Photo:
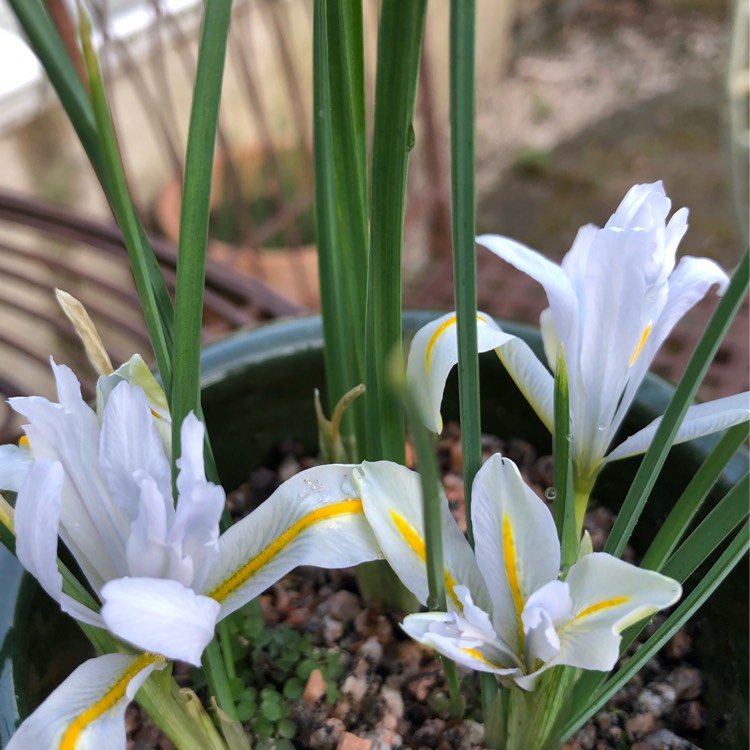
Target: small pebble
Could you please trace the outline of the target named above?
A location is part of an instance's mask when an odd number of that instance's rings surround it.
[[[693,733],[697,733],[703,730],[705,726],[705,709],[699,702],[693,700],[679,705],[676,712],[677,718],[677,728],[683,731],[687,731]]]
[[[399,720],[404,714],[404,702],[400,691],[384,686],[381,690],[381,696],[387,711]]]
[[[426,674],[408,683],[407,688],[419,702],[426,700],[437,680],[435,674]]]
[[[372,750],[398,750],[403,747],[403,740],[399,734],[391,730],[382,730],[377,732],[372,743]]]
[[[320,669],[314,669],[310,674],[303,692],[302,699],[306,704],[311,706],[321,700],[326,693],[327,687],[327,683]]]
[[[359,651],[360,656],[366,659],[369,664],[374,667],[378,666],[382,662],[383,656],[383,646],[379,640],[374,636],[367,638],[360,648]]]
[[[362,700],[367,690],[367,681],[364,676],[351,674],[346,678],[341,686],[342,693],[351,697],[354,702],[358,702]]]
[[[450,471],[456,474],[461,474],[463,470],[462,447],[460,442],[454,442],[450,449],[450,461],[449,465]]]
[[[354,619],[354,628],[357,634],[365,638],[372,636],[376,637],[384,646],[389,644],[393,639],[393,626],[388,618],[381,613],[371,609],[363,609]]]
[[[277,476],[281,484],[291,478],[300,472],[301,468],[299,461],[294,456],[288,455],[282,461],[277,471]]]
[[[430,748],[437,748],[439,744],[446,725],[445,721],[441,719],[431,719],[425,723],[415,731],[413,738],[415,743],[426,746]]]
[[[415,458],[415,454],[413,446],[411,442],[407,441],[405,445],[405,460],[404,464],[407,468],[414,469],[416,464]]]
[[[543,456],[538,459],[529,472],[532,484],[538,485],[545,488],[554,486],[554,460],[552,456]]]
[[[447,473],[443,478],[443,485],[450,509],[457,524],[462,532],[466,533],[466,522],[463,478],[453,473]]]
[[[330,647],[337,643],[342,638],[344,630],[343,623],[339,620],[328,614],[323,617],[320,631],[324,642],[326,646]]]
[[[631,746],[631,750],[701,750],[699,747],[685,739],[679,737],[672,732],[666,729],[660,729],[660,730],[643,739],[642,741],[635,743]]]
[[[358,737],[352,733],[346,732],[341,738],[337,750],[373,750],[373,744],[371,740]]]
[[[419,674],[422,654],[422,649],[420,645],[412,640],[402,641],[398,646],[398,656],[397,669],[404,681]]]
[[[629,736],[633,739],[638,739],[654,733],[658,727],[658,723],[655,717],[649,713],[641,713],[631,716],[625,723],[625,728]]]
[[[345,697],[338,699],[331,711],[332,716],[345,721],[353,711],[352,703]]]
[[[579,731],[578,735],[579,747],[583,750],[594,750],[597,738],[596,730],[592,724],[588,723]]]
[[[651,683],[638,697],[636,704],[636,709],[641,712],[652,714],[655,718],[659,718],[670,712],[674,708],[676,701],[676,696],[674,688],[667,683]]]
[[[677,668],[672,672],[671,678],[671,683],[675,691],[677,700],[693,700],[699,697],[702,692],[702,680],[700,672],[697,668],[688,665],[684,665]]]
[[[311,750],[336,750],[345,732],[345,727],[344,722],[336,718],[329,718],[324,721],[322,726],[317,729],[310,735],[309,744]]]
[[[362,611],[361,603],[359,597],[355,594],[349,591],[343,589],[336,592],[322,602],[316,609],[319,614],[323,615],[327,614],[343,623],[353,622]]]
[[[692,639],[684,628],[677,631],[673,637],[668,641],[663,650],[663,655],[667,658],[674,661],[678,661],[684,658],[691,648]]]
[[[475,745],[481,745],[484,740],[484,726],[476,721],[468,720],[463,722],[463,726],[465,729],[465,733],[461,740],[460,749],[463,750],[470,750],[471,747]]]
[[[285,623],[294,626],[309,624],[313,619],[312,614],[309,607],[296,607],[289,610],[285,619]]]

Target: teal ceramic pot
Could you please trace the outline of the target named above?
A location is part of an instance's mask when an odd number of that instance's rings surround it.
[[[313,317],[273,323],[233,336],[206,349],[203,356],[204,409],[222,481],[230,489],[246,480],[251,469],[271,464],[279,441],[290,436],[314,452],[317,440],[311,393],[316,387],[325,392],[321,319]],[[18,723],[88,652],[75,623],[61,615],[7,551],[0,546],[0,637],[0,744],[4,745]],[[705,702],[707,709],[706,748],[746,748],[748,720],[748,579],[746,565],[732,573],[695,620],[693,653],[706,678]],[[550,437],[494,355],[481,356],[483,431],[507,438],[516,437],[531,441],[541,453],[551,452]],[[666,467],[656,486],[640,527],[652,532],[710,450],[711,439],[673,449]],[[644,384],[622,432],[628,435],[664,412],[672,387],[652,376]],[[616,509],[636,469],[637,460],[614,463],[602,475],[595,495]],[[747,471],[747,453],[734,459],[715,492],[720,496]],[[524,338],[541,357],[542,348],[538,331],[525,327],[503,323],[504,329]],[[445,420],[458,418],[455,374],[449,382],[443,413]],[[404,317],[407,337],[437,314],[417,311]]]

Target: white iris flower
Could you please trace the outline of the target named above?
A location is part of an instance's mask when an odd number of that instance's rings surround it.
[[[725,273],[713,260],[685,256],[676,264],[676,249],[687,228],[687,209],[681,208],[666,222],[671,206],[660,182],[632,187],[603,229],[590,224],[580,229],[572,247],[559,265],[514,240],[494,235],[481,235],[476,241],[543,284],[550,306],[540,315],[541,332],[548,363],[553,370],[562,344],[568,372],[573,459],[577,491],[587,495],[605,462],[646,452],[658,424],[654,423],[610,451],[613,440],[656,353],[676,322],[716,284],[721,295],[729,282]],[[454,313],[427,324],[414,338],[408,359],[408,376],[420,397],[425,424],[435,432],[441,429],[439,410],[447,375],[458,359]],[[486,314],[478,313],[479,352],[494,350],[546,426],[553,429],[553,377],[525,343],[503,332]],[[690,408],[674,442],[682,442],[738,424],[750,417],[750,400],[747,392]]]
[[[219,520],[225,504],[224,489],[206,480],[203,455],[204,425],[192,414],[185,419],[181,433],[182,455],[178,460],[177,503],[173,503],[170,463],[155,423],[159,421],[143,389],[126,381],[105,384],[101,419],[82,399],[78,381],[68,367],[53,365],[60,403],[37,397],[11,399],[12,408],[27,418],[28,448],[0,456],[0,485],[8,489],[21,478],[15,509],[16,550],[19,560],[63,610],[79,620],[106,629],[142,653],[106,655],[84,663],[20,727],[7,750],[62,748],[79,750],[126,747],[122,721],[127,702],[150,672],[174,658],[199,666],[203,650],[212,639],[217,622],[248,602],[297,565],[349,566],[381,556],[351,479],[352,466],[331,466],[304,471],[283,484],[261,507],[219,536]],[[58,536],[66,544],[102,605],[98,613],[63,592],[63,581],[57,565]]]
[[[475,540],[474,552],[458,528],[443,497],[444,577],[449,611],[408,615],[402,626],[410,636],[464,666],[497,675],[501,680],[533,691],[537,677],[552,666],[567,665],[584,669],[608,671],[616,664],[623,629],[674,603],[682,595],[679,583],[657,573],[635,567],[603,552],[585,554],[571,566],[564,580],[559,580],[561,556],[554,520],[545,505],[523,481],[514,463],[495,453],[478,472],[473,485],[471,511]],[[368,519],[390,565],[423,604],[428,592],[425,558],[421,488],[418,474],[391,462],[365,463],[354,474]]]

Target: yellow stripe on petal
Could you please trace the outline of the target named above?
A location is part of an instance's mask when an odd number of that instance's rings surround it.
[[[431,365],[431,358],[432,352],[438,340],[447,329],[456,324],[457,320],[457,315],[452,315],[441,324],[435,331],[430,338],[427,345],[425,355],[425,370],[429,373]],[[487,319],[478,313],[476,316],[477,320],[488,325]]]
[[[488,660],[481,652],[476,649],[470,648],[460,648],[461,652],[471,657],[476,659],[489,666],[496,669],[504,669],[503,665],[496,664]]]
[[[457,319],[456,315],[453,315],[445,320],[435,331],[430,338],[426,348],[425,359],[425,368],[428,373],[431,365],[431,357],[432,351],[438,340],[447,329],[456,324]]]
[[[207,595],[217,601],[222,602],[238,589],[306,530],[315,524],[338,516],[355,513],[363,513],[362,501],[358,499],[347,499],[312,511],[291,526],[263,550]]]
[[[65,732],[59,746],[59,750],[74,750],[79,738],[86,728],[115,706],[125,695],[128,685],[135,676],[149,665],[165,661],[164,657],[158,654],[144,653],[139,656],[117,680],[101,699],[73,720]]]
[[[18,446],[20,447],[29,448],[30,446],[29,440],[27,436],[23,435],[19,438],[18,442]]]
[[[402,516],[395,511],[390,511],[391,518],[398,530],[409,546],[420,559],[424,563],[426,563],[426,549],[424,541],[410,523]],[[455,588],[456,582],[448,570],[444,568],[444,579],[446,589],[459,610],[464,609],[455,592]]]
[[[516,611],[521,653],[523,653],[524,645],[524,635],[523,624],[521,615],[524,608],[524,601],[521,593],[518,579],[517,558],[512,526],[507,514],[503,516],[502,530],[504,563],[508,582]]]
[[[627,596],[623,596],[621,597],[617,597],[603,601],[589,607],[577,614],[575,619],[577,620],[596,613],[603,610],[611,608],[630,601],[631,597]]]
[[[650,321],[644,330],[642,335],[628,363],[628,367],[632,367],[637,360],[649,336],[652,329],[652,324]]]

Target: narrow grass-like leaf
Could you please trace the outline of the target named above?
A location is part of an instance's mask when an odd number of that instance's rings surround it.
[[[733,426],[728,430],[705,461],[703,462],[656,535],[641,562],[641,567],[659,571],[685,534],[689,526],[711,489],[718,480],[728,463],[742,444],[746,441],[748,433],[748,423]]]
[[[402,347],[402,293],[401,268],[408,160],[414,137],[413,118],[427,0],[382,0],[379,27],[372,169],[372,190],[366,321],[367,459],[387,459],[404,463],[404,426],[400,405],[389,396],[385,365],[390,354]]]
[[[369,231],[368,222],[367,137],[366,129],[363,24],[361,0],[338,0],[325,3],[327,28],[327,57],[331,142],[331,157],[334,197],[333,203],[338,239],[335,248],[339,256],[340,278],[332,283],[327,280],[321,296],[324,309],[332,295],[342,296],[344,339],[329,341],[326,336],[326,346],[342,347],[347,364],[344,391],[329,393],[329,403],[334,404],[350,389],[364,382],[364,341]],[[365,399],[354,402],[348,413],[353,415],[359,453],[361,458],[365,443]],[[345,416],[346,423],[352,422],[349,416]]]
[[[231,0],[215,0],[205,6],[198,55],[186,154],[181,212],[175,303],[175,333],[173,353],[174,368],[171,398],[173,456],[180,456],[180,431],[184,418],[193,410],[199,417],[202,413],[200,399],[200,357],[207,240],[210,206],[210,194],[215,142],[229,24],[231,17]],[[216,476],[209,448],[207,455],[208,474]]]
[[[586,703],[568,722],[562,732],[562,740],[567,739],[592,715],[604,705],[606,701],[630,680],[700,608],[737,564],[742,560],[750,547],[749,529],[747,522],[734,538],[707,574],[667,619],[659,629],[615,675],[609,679],[596,691],[588,694]]]
[[[164,303],[158,300],[168,293],[152,250],[147,242],[128,190],[116,136],[110,113],[98,58],[92,45],[90,20],[83,9],[79,7],[79,24],[84,64],[87,72],[92,106],[97,130],[106,183],[110,190],[108,197],[117,222],[123,234],[136,287],[159,369],[167,394],[172,380],[171,337],[171,304],[168,321]]]
[[[570,449],[571,439],[568,380],[565,353],[561,345],[558,355],[555,379],[554,408],[554,478],[555,496],[553,504],[553,513],[561,545],[562,557],[562,568],[565,572],[576,561],[578,548],[575,499],[571,453]]]
[[[452,232],[455,305],[457,317],[459,399],[463,472],[468,537],[473,546],[470,506],[473,480],[481,465],[481,423],[479,397],[479,377],[476,322],[477,306],[475,230],[476,195],[475,184],[475,145],[474,130],[475,108],[475,35],[476,13],[475,0],[451,0],[450,13],[450,100],[451,156]]]
[[[218,704],[224,712],[233,719],[238,720],[239,716],[231,690],[220,645],[218,640],[215,636],[204,651],[202,662],[211,694],[215,696]]]
[[[740,482],[730,490],[723,499],[695,530],[665,566],[662,562],[652,569],[658,570],[684,584],[688,577],[716,550],[720,544],[748,514],[747,501],[749,488],[747,473]],[[581,705],[600,688],[607,676],[597,672],[584,673],[575,686],[574,704]],[[644,623],[627,628],[622,634],[620,649],[621,655],[625,652],[643,629]]]
[[[359,54],[359,42],[354,38],[361,32],[350,27],[356,24],[358,15],[353,8],[341,18],[342,9],[328,0],[315,0],[313,17],[314,149],[316,196],[316,219],[325,347],[324,352],[328,385],[329,403],[333,406],[343,394],[358,384],[359,375],[352,369],[355,364],[353,337],[359,337],[360,346],[363,342],[362,323],[355,323],[347,292],[361,282],[361,269],[345,267],[356,263],[361,251],[345,252],[341,245],[357,233],[356,217],[347,228],[339,221],[338,204],[340,197],[337,191],[344,188],[345,183],[337,180],[334,165],[333,125],[340,131],[357,126],[359,115],[354,89],[360,84],[353,80],[355,72],[332,72],[330,67],[342,66],[347,55]],[[386,563],[376,561],[358,566],[358,581],[364,597],[370,601],[387,602],[406,611],[413,608],[415,601]],[[337,86],[350,87],[352,100],[350,113],[334,107],[331,101],[331,79],[337,79]],[[353,35],[349,42],[329,40],[329,19],[332,15],[345,25],[344,32]],[[357,444],[359,456],[372,457],[367,454],[367,437],[363,427],[366,417],[358,420]],[[353,138],[348,156],[359,164],[359,138]],[[364,400],[367,410],[376,408],[368,384]],[[366,290],[364,285],[357,290],[359,305],[365,300]],[[360,182],[349,176],[358,185],[351,190],[361,190]],[[400,406],[396,404],[398,418],[402,419]],[[331,20],[330,25],[337,29],[336,21]],[[339,95],[348,96],[346,92],[339,91]]]
[[[314,8],[314,57],[316,214],[327,371],[329,404],[335,404],[349,390],[364,381],[364,328],[367,264],[367,202],[366,135],[364,112],[364,63],[361,0],[349,0],[333,3],[321,0]],[[352,412],[355,416],[357,443],[361,454],[365,440],[364,400],[353,405]],[[345,424],[352,423],[347,414]]]
[[[605,551],[618,556],[622,554],[663,465],[678,429],[715,354],[748,289],[750,270],[750,253],[745,253],[698,344],[667,408],[652,442],[641,463],[605,546]]]
[[[313,14],[313,85],[314,109],[313,132],[316,199],[315,208],[323,328],[325,344],[324,348],[329,404],[333,407],[348,389],[349,377],[348,337],[349,331],[345,291],[347,287],[344,260],[337,220],[334,169],[328,28],[327,16],[331,14],[328,0],[315,0]]]
[[[720,546],[723,541],[748,515],[748,497],[750,497],[750,480],[747,472],[742,478],[711,511],[679,547],[662,568],[662,573],[683,582]]]

